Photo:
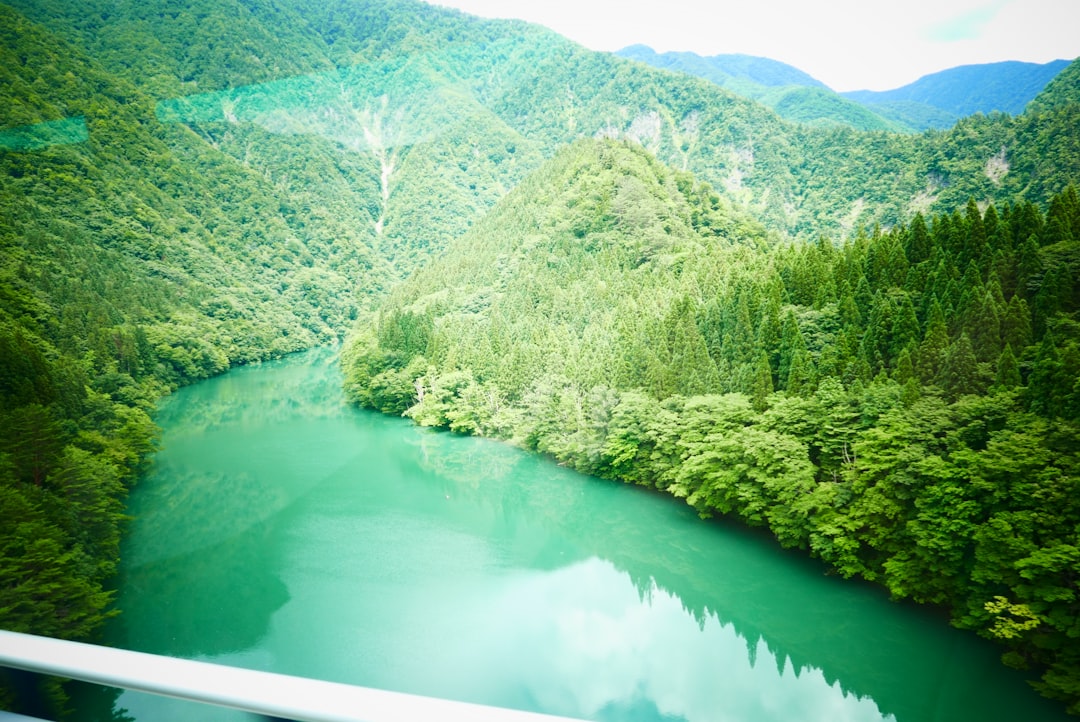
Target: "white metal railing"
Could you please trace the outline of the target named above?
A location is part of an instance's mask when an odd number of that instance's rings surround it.
[[[301,722],[423,722],[439,720],[467,720],[477,722],[579,722],[567,718],[388,691],[137,652],[0,630],[0,666],[215,705]]]

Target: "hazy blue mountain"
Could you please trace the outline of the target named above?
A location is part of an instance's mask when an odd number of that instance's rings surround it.
[[[617,55],[649,64],[656,67],[684,72],[706,79],[733,90],[738,90],[748,83],[764,87],[795,86],[826,88],[825,84],[799,69],[785,63],[767,58],[740,54],[725,54],[705,57],[691,52],[675,52],[657,53],[648,46],[637,44],[617,51]]]
[[[908,85],[888,91],[855,91],[836,93],[820,81],[793,66],[766,58],[742,55],[701,56],[691,52],[657,53],[645,45],[634,45],[617,52],[621,56],[661,68],[694,75],[767,105],[786,119],[809,124],[843,124],[862,130],[922,131],[931,128],[945,129],[952,126],[959,118],[978,113],[1003,112],[1016,115],[1070,62],[1063,59],[1043,64],[1014,61],[957,67],[928,75]]]
[[[654,67],[684,73],[705,79],[738,94],[766,105],[787,120],[814,125],[845,125],[861,130],[910,131],[914,129],[903,122],[898,123],[858,103],[845,99],[805,72],[785,63],[767,58],[738,54],[725,54],[705,57],[691,52],[673,52],[657,53],[645,45],[633,45],[617,52],[619,56],[645,63]]]
[[[960,66],[925,76],[910,84],[890,91],[851,91],[840,95],[872,107],[885,103],[889,104],[901,101],[922,103],[960,117],[977,113],[1004,112],[1014,115],[1021,113],[1029,102],[1059,73],[1070,64],[1068,60],[1057,60],[1042,64],[1014,61]]]

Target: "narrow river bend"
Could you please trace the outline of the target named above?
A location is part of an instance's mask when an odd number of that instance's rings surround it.
[[[239,370],[179,391],[164,402],[157,419],[164,429],[162,452],[129,501],[133,519],[125,543],[118,604],[124,611],[106,631],[113,646],[401,691],[600,720],[772,721],[1033,722],[1069,719],[999,663],[995,648],[926,611],[892,603],[875,587],[824,575],[820,565],[741,528],[702,521],[681,501],[580,475],[501,443],[437,432],[344,405],[336,355],[320,350]],[[237,713],[126,692],[115,697],[114,708],[139,721],[247,719]]]

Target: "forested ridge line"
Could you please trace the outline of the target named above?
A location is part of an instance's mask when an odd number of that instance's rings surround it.
[[[837,573],[880,582],[895,596],[945,607],[955,624],[1002,642],[1005,662],[1037,673],[1039,690],[1080,712],[1080,608],[1077,585],[1080,562],[1080,286],[1080,197],[1071,185],[1044,209],[1028,202],[980,208],[972,201],[950,213],[857,233],[840,243],[770,243],[768,234],[687,174],[671,171],[633,144],[588,142],[573,145],[518,188],[459,243],[394,291],[377,315],[361,326],[346,355],[347,393],[359,404],[453,431],[508,439],[589,474],[657,488],[685,499],[704,516],[733,515],[823,560]]]
[[[390,171],[381,245],[399,264],[410,268],[468,227],[460,218],[475,218],[561,146],[580,137],[603,135],[635,139],[672,166],[692,171],[726,197],[744,206],[777,232],[811,238],[822,232],[841,236],[861,223],[892,225],[909,219],[915,211],[946,211],[968,200],[1007,202],[1018,196],[1044,204],[1080,170],[1080,152],[1069,143],[1056,148],[1049,164],[1040,147],[1070,137],[1077,120],[1073,105],[1037,100],[1029,114],[974,116],[947,130],[909,135],[787,123],[767,108],[702,80],[587,50],[543,28],[517,22],[482,20],[409,0],[330,1],[160,0],[118,6],[108,0],[9,0],[19,11],[81,48],[105,68],[159,102],[199,96],[218,107],[218,123],[189,123],[215,144],[224,136],[245,135],[247,123],[284,136],[301,133],[330,138]],[[249,138],[220,145],[220,149],[245,163],[253,152],[267,172],[288,178],[296,150],[254,151]],[[276,81],[309,77],[317,88],[308,94],[276,95]],[[231,104],[249,94],[268,104],[262,114],[232,116]],[[386,77],[369,82],[363,70],[381,68]],[[428,99],[444,104],[443,112],[432,112]],[[354,71],[362,80],[337,82]]]

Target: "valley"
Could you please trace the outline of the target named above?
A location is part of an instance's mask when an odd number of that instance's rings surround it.
[[[0,7],[0,512],[15,521],[0,538],[0,625],[69,639],[91,637],[113,613],[125,496],[149,470],[158,439],[153,417],[161,399],[182,386],[319,345],[343,343],[344,389],[353,403],[454,432],[504,439],[591,475],[637,484],[686,500],[699,515],[738,519],[825,563],[832,573],[880,583],[893,596],[944,609],[955,625],[1000,643],[1007,663],[1040,678],[1038,689],[1075,713],[1080,703],[1080,649],[1075,645],[1080,483],[1080,212],[1080,65],[1070,63],[1019,114],[966,115],[945,127],[917,132],[792,122],[761,103],[706,80],[586,49],[536,25],[476,18],[412,1],[200,0],[14,0]]]

